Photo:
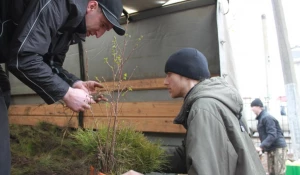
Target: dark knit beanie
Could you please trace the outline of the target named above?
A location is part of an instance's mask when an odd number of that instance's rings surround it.
[[[256,106],[263,107],[263,105],[262,101],[258,98],[257,98],[251,102],[251,107]]]
[[[196,80],[201,80],[205,79],[210,78],[210,72],[208,68],[208,65],[206,57],[200,52],[196,49],[192,48],[184,48],[171,55],[167,61],[165,65],[165,73],[172,72],[178,74],[182,76]]]

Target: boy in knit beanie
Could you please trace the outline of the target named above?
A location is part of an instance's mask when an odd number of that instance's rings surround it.
[[[261,144],[260,146],[256,148],[258,152],[267,152],[268,162],[268,171],[270,175],[284,175],[285,173],[285,163],[287,154],[286,143],[280,126],[277,120],[272,116],[263,108],[264,106],[262,102],[258,97],[251,102],[251,107],[256,116],[256,120],[258,120],[257,127],[257,131],[258,131]]]
[[[172,98],[184,98],[184,102],[180,112],[174,120],[174,123],[183,125],[187,130],[185,138],[182,146],[167,149],[169,165],[160,172],[169,173],[196,175],[266,175],[252,141],[242,124],[240,120],[243,105],[242,100],[237,91],[222,78],[218,77],[210,78],[210,74],[206,57],[201,52],[194,48],[183,48],[170,56],[165,65],[165,70],[166,76],[164,83],[167,88],[169,93]],[[133,171],[129,175],[137,175]]]
[[[173,123],[182,125],[186,128],[187,132],[182,146],[172,149],[168,149],[170,166],[163,171],[167,173],[186,173],[190,175],[200,174],[221,175],[235,175],[239,174],[248,175],[266,175],[252,141],[240,119],[243,105],[241,97],[235,88],[231,86],[222,78],[218,77],[210,78],[210,74],[207,59],[201,52],[194,48],[183,48],[170,56],[165,65],[165,70],[166,76],[164,83],[167,88],[169,93],[172,98],[184,98],[184,102],[180,112]]]

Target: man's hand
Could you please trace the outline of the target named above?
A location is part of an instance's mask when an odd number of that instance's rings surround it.
[[[98,93],[93,93],[95,94],[91,94],[91,96],[96,103],[97,101],[97,103],[101,101],[108,101],[108,99],[103,96],[105,95]]]
[[[103,96],[103,94],[98,93],[96,90],[96,88],[103,88],[103,86],[99,83],[95,81],[77,81],[77,82],[73,84],[73,88],[81,89],[85,91],[86,93],[90,94],[95,102],[104,101],[108,101],[108,99]]]
[[[73,88],[81,89],[85,91],[86,93],[91,94],[96,93],[96,88],[103,88],[103,86],[99,83],[95,81],[77,81],[77,82],[73,84]]]
[[[259,153],[262,152],[262,148],[260,147],[256,147],[256,151]]]
[[[121,175],[144,175],[142,174],[132,170],[129,171]]]
[[[70,87],[66,94],[63,98],[64,103],[65,101],[66,106],[70,108],[72,110],[76,112],[83,111],[87,109],[90,109],[90,105],[88,104],[95,103],[96,103],[90,95],[83,90],[82,89],[78,89],[72,88]]]
[[[263,151],[261,147],[256,147],[256,150],[261,160],[263,153],[262,151]]]

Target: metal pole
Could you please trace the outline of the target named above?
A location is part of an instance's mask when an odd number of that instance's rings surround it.
[[[268,39],[267,30],[266,17],[264,13],[261,17],[262,19],[263,34],[264,40],[264,45],[265,61],[265,68],[266,74],[265,72],[266,78],[266,93],[267,95],[265,99],[266,106],[269,111],[270,109],[269,101],[270,99],[269,82],[269,75],[270,59],[269,50]]]
[[[86,81],[85,65],[84,54],[83,45],[81,40],[79,38],[78,45],[79,54],[80,70],[80,77],[82,81]],[[84,128],[84,124],[83,120],[84,116],[84,112],[80,111],[78,115],[78,123],[80,128]]]
[[[294,66],[292,58],[290,45],[288,40],[287,33],[286,25],[281,0],[272,0],[273,11],[277,32],[278,42],[280,54],[282,68],[284,80],[287,99],[287,103],[288,119],[290,128],[292,144],[292,150],[294,155],[294,159],[298,161],[300,154],[300,120],[299,116],[300,112],[299,105],[299,97],[296,79],[295,75]]]

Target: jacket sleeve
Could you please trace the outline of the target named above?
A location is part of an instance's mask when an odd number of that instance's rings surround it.
[[[80,79],[73,74],[68,72],[68,71],[63,68],[63,60],[65,59],[67,51],[68,51],[69,47],[67,44],[60,54],[54,55],[53,60],[53,66],[52,68],[53,72],[58,73],[56,74],[66,82],[72,87],[74,83]]]
[[[168,163],[161,171],[161,172],[166,173],[183,173],[183,174],[187,173],[186,166],[185,158],[185,154],[184,145],[177,147],[170,147],[166,148],[167,158]]]
[[[237,154],[228,138],[224,124],[220,121],[212,114],[208,111],[203,109],[195,109],[190,111],[188,118],[188,127],[186,145],[186,152],[187,156],[186,158],[188,174],[191,175],[213,175],[234,174],[237,162]]]
[[[1,64],[0,66],[0,87],[3,92],[11,90],[10,89],[10,85],[8,77],[5,71],[3,70]]]
[[[262,122],[264,126],[267,136],[262,142],[260,146],[262,148],[270,147],[275,140],[276,140],[277,136],[276,124],[274,120],[270,117],[266,117],[262,119]]]
[[[65,4],[60,1],[50,0],[40,0],[35,3],[30,3],[25,12],[17,28],[11,44],[10,59],[8,66],[9,69],[15,76],[32,89],[43,98],[46,103],[50,104],[62,99],[70,86],[65,81],[56,74],[53,73],[51,68],[43,61],[43,57],[48,51],[49,46],[51,42],[51,38],[56,35],[57,31],[63,24],[67,18],[67,14]]]

